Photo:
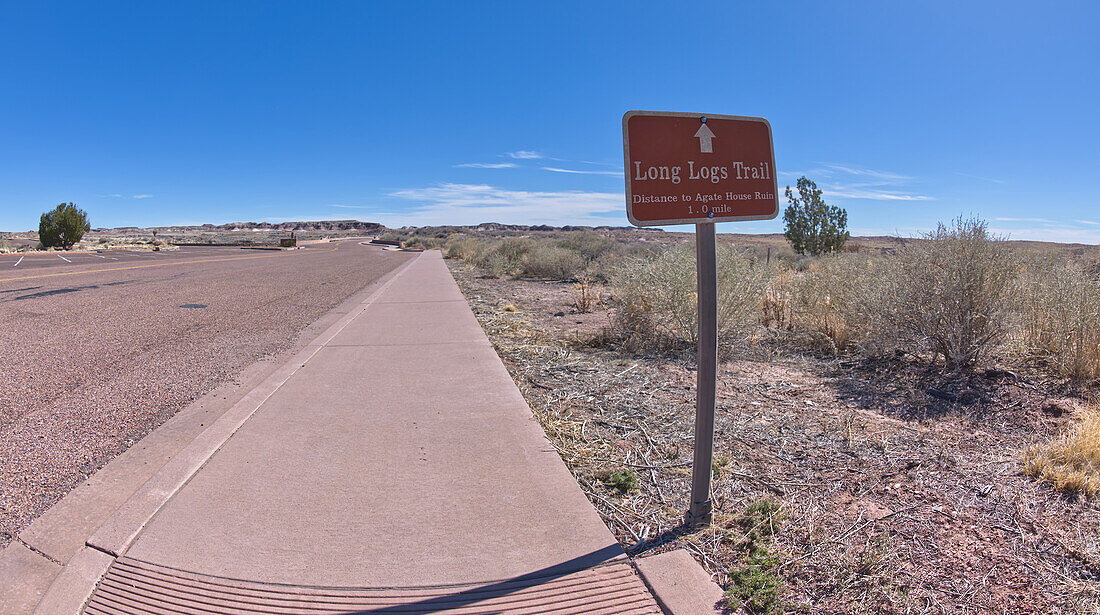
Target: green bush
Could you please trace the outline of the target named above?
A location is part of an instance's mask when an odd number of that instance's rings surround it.
[[[71,203],[60,203],[55,209],[42,214],[40,221],[39,239],[44,247],[60,247],[66,250],[71,249],[90,229],[87,213]]]
[[[818,189],[815,183],[805,177],[801,177],[797,182],[798,196],[794,194],[788,185],[785,192],[789,204],[784,213],[785,231],[784,235],[798,254],[818,255],[840,251],[850,235],[846,229],[847,217],[846,211],[838,207],[827,205],[821,198],[822,191]]]
[[[760,547],[749,552],[744,566],[730,570],[730,585],[725,594],[728,605],[732,608],[740,606],[753,615],[761,615],[769,613],[779,605],[779,597],[782,586],[778,574],[779,559],[766,548]]]
[[[611,472],[603,480],[604,483],[617,490],[621,493],[625,493],[638,488],[638,480],[636,472],[631,469],[624,469]]]

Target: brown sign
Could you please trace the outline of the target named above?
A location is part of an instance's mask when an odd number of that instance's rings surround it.
[[[778,189],[770,124],[764,118],[669,112],[630,111],[623,116],[624,151],[628,218],[633,225],[642,226],[771,219],[778,214]]]

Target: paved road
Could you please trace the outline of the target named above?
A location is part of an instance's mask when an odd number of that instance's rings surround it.
[[[208,247],[184,248],[169,253],[107,252],[96,254],[0,255],[0,327],[5,342],[0,346],[0,522],[0,546],[83,479],[204,392],[229,379],[257,359],[289,347],[303,329],[345,299],[410,258],[409,253],[387,252],[354,241],[318,245],[295,251],[264,251]]]
[[[0,254],[0,279],[30,274],[26,271],[47,268],[58,268],[88,266],[99,268],[113,267],[169,261],[186,260],[200,258],[220,258],[229,255],[239,255],[243,252],[259,253],[259,250],[246,250],[239,248],[210,246],[212,247],[182,247],[178,249],[159,251],[117,249],[87,252],[63,252],[43,254]]]

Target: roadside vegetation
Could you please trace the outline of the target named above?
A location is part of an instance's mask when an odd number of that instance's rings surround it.
[[[39,231],[39,240],[45,248],[58,247],[64,250],[70,250],[90,229],[87,213],[71,203],[60,203],[55,209],[46,212],[41,215]]]
[[[679,527],[690,489],[691,429],[694,412],[695,273],[692,234],[633,230],[547,230],[447,227],[391,231],[391,238],[414,248],[441,248],[476,313],[554,445],[629,554],[640,555],[670,548],[688,548],[726,590],[730,608],[748,613],[1078,613],[1100,609],[1100,425],[1095,408],[1100,384],[1100,252],[1093,248],[1016,243],[990,234],[983,220],[960,217],[919,238],[854,239],[821,256],[801,255],[776,238],[719,236],[721,357],[714,477],[715,524],[691,534]]]

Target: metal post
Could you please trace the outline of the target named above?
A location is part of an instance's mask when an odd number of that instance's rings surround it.
[[[710,492],[712,469],[717,356],[717,281],[715,223],[701,223],[696,225],[696,237],[698,296],[697,404],[692,479],[691,503],[685,519],[686,525],[693,528],[709,525],[712,511]]]

